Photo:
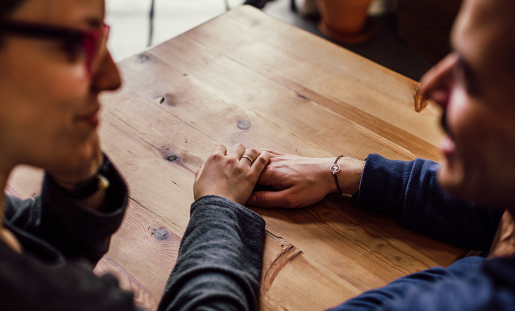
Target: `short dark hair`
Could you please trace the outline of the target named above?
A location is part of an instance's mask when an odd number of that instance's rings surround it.
[[[1,23],[5,21],[22,3],[26,1],[27,0],[0,0],[2,2],[0,5],[0,47],[1,47],[3,40],[3,36],[1,27]]]

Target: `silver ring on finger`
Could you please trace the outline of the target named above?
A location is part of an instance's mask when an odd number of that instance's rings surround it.
[[[254,160],[250,157],[248,156],[242,156],[242,160],[244,158],[250,161],[251,165],[252,164]]]

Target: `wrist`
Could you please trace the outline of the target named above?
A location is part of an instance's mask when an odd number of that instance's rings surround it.
[[[336,179],[342,194],[355,195],[359,190],[360,183],[365,161],[353,158],[347,157],[341,157],[337,162],[339,169],[335,174],[336,178],[335,179],[332,171],[335,171],[334,162],[336,158],[331,158],[334,160],[331,164],[332,170],[326,168],[329,174],[333,175],[333,191],[331,192],[339,193],[338,188],[336,184]]]
[[[339,180],[338,179],[338,174],[341,170],[341,168],[338,162],[343,156],[344,155],[337,156],[333,164],[331,165],[330,170],[333,176],[334,181],[336,186],[337,192],[341,195],[343,195],[343,193],[341,189]]]
[[[321,160],[320,171],[321,179],[323,180],[325,185],[324,188],[327,189],[326,194],[337,193],[339,194],[340,192],[337,186],[334,175],[332,171],[335,163],[336,157],[332,157],[330,158],[324,158],[322,162]],[[340,172],[338,172],[337,178],[339,181],[340,177]]]

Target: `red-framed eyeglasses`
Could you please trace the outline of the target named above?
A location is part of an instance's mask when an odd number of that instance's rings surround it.
[[[84,51],[86,58],[86,66],[89,74],[91,75],[93,62],[98,55],[102,47],[109,37],[110,26],[104,24],[100,29],[92,31],[88,31],[58,26],[26,22],[12,21],[7,21],[0,24],[0,33],[7,33],[15,35],[40,39],[59,40],[63,40],[68,48],[78,51]]]

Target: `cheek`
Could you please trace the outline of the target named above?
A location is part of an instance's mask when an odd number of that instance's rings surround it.
[[[52,73],[42,74],[30,81],[24,80],[23,87],[18,87],[21,91],[19,95],[19,102],[24,111],[23,115],[27,118],[24,122],[34,123],[38,124],[44,128],[61,128],[68,127],[71,123],[75,114],[80,111],[81,107],[85,104],[87,93],[87,84],[84,79],[64,70],[56,70]]]
[[[463,90],[458,89],[458,90],[452,93],[449,105],[447,109],[447,121],[452,137],[456,144],[458,153],[462,158],[474,151],[487,139],[488,133],[486,124],[487,122],[485,112],[481,105],[472,100]]]
[[[484,155],[485,149],[489,143],[489,131],[482,106],[474,102],[465,92],[458,90],[452,93],[450,99],[447,109],[447,122],[451,137],[455,144],[455,153],[452,159],[453,174],[453,178],[463,186],[469,183],[477,183],[483,169],[485,160]]]
[[[455,164],[458,169],[461,185],[468,198],[483,201],[480,193],[488,193],[492,194],[498,192],[497,186],[502,179],[504,184],[512,183],[515,187],[515,164],[511,165],[512,150],[515,150],[515,125],[511,122],[506,121],[508,118],[487,104],[475,101],[459,93],[448,107],[448,124],[456,144],[456,155]]]
[[[24,106],[26,112],[32,111],[36,113],[44,112],[43,116],[52,112],[62,113],[71,109],[80,102],[80,99],[85,98],[88,92],[89,84],[84,66],[80,64],[70,64],[49,60],[47,54],[37,51],[31,52],[29,48],[22,43],[18,44],[13,44],[11,49],[7,51],[6,55],[1,55],[4,60],[9,60],[2,62],[2,69],[0,69],[0,86],[9,99],[18,106]]]
[[[36,53],[29,55],[20,50],[18,57],[3,54],[1,59],[10,60],[0,62],[0,92],[2,96],[0,104],[0,129],[3,134],[1,143],[13,144],[13,140],[21,151],[26,151],[28,145],[38,148],[42,151],[46,148],[55,148],[56,144],[61,143],[63,138],[70,134],[74,114],[81,111],[87,103],[89,91],[89,84],[85,69],[78,65],[55,64],[43,59]]]
[[[70,108],[74,108],[72,102],[86,98],[89,88],[89,80],[86,73],[85,66],[82,64],[61,64],[58,66],[54,65],[44,65],[39,68],[38,74],[31,86],[35,89],[39,89],[40,94],[45,94],[48,98],[53,100],[57,105],[66,105],[67,101]]]

